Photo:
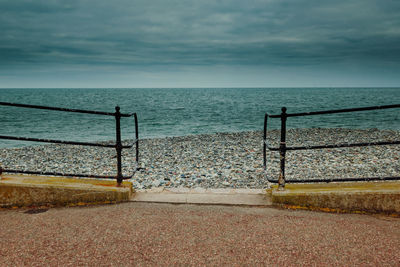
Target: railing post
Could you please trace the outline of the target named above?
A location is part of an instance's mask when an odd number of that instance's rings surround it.
[[[139,141],[138,124],[138,120],[137,115],[138,114],[134,113],[135,126],[135,130],[136,146],[136,158],[137,168],[139,168]]]
[[[266,170],[266,141],[267,124],[268,114],[265,114],[264,122],[264,126],[263,143],[263,162],[264,170]]]
[[[285,165],[286,145],[286,119],[287,121],[286,107],[282,107],[281,120],[281,138],[279,150],[280,152],[280,173],[278,182],[279,186],[278,189],[283,190],[285,186]]]
[[[118,106],[115,107],[116,113],[115,111],[116,127],[116,142],[117,162],[117,181],[118,185],[121,185],[123,179],[122,178],[122,165],[121,161],[122,147],[121,138],[120,119],[121,118],[120,107]]]

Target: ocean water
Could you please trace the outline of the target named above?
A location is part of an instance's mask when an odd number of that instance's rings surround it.
[[[279,114],[281,107],[286,106],[288,113],[370,106],[396,104],[400,104],[400,88],[230,88],[176,89],[172,88],[148,89],[113,89],[0,89],[0,101],[19,103],[114,112],[114,106],[119,105],[123,113],[134,112],[138,113],[140,138],[148,138],[222,132],[236,132],[263,129],[264,113]],[[113,117],[9,107],[0,106],[0,135],[8,135],[80,141],[91,141],[110,140],[115,138],[115,122]],[[315,116],[288,119],[288,128],[322,127],[400,129],[400,109],[385,110]],[[134,139],[134,126],[133,119],[122,118],[122,139]],[[0,147],[12,147],[34,144],[30,142],[7,141],[0,139]],[[279,128],[279,119],[270,119],[269,128]]]

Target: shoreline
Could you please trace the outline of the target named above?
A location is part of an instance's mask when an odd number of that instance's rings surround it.
[[[268,185],[263,171],[262,152],[262,131],[245,131],[243,132],[190,135],[174,137],[140,139],[140,153],[139,164],[143,169],[137,172],[132,179],[135,189],[147,189],[161,186],[174,188],[178,187],[229,188],[264,188]],[[395,145],[295,151],[287,152],[286,173],[288,179],[312,178],[327,179],[354,177],[400,176],[400,145]],[[116,167],[115,150],[113,149],[48,144],[44,145],[0,149],[0,165],[6,168],[114,175]],[[287,146],[336,143],[400,140],[400,131],[371,129],[364,130],[341,128],[308,128],[304,129],[290,129],[287,133]],[[267,176],[277,179],[279,172],[279,153],[267,151]],[[135,153],[134,148],[123,152],[122,168],[125,174],[129,174],[133,169]],[[270,130],[267,138],[270,144],[275,147],[279,144],[279,130]]]

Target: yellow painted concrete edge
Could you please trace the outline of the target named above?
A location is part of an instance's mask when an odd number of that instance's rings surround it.
[[[267,195],[270,196],[271,200],[274,205],[297,209],[303,209],[318,210],[332,212],[378,213],[383,213],[387,214],[400,215],[400,182],[396,181],[390,182],[380,182],[333,183],[299,184],[287,184],[284,191],[278,190],[275,184],[271,189],[267,189]]]
[[[46,205],[57,206],[70,206],[94,204],[103,204],[124,202],[130,200],[134,192],[132,183],[124,181],[121,187],[117,187],[115,181],[96,180],[92,179],[68,178],[36,176],[12,175],[2,175],[0,181],[0,207],[13,207],[36,206]]]

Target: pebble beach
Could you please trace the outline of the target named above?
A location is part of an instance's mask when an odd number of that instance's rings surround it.
[[[268,188],[267,178],[277,179],[279,175],[279,152],[267,151],[267,168],[264,172],[262,152],[262,131],[249,131],[247,132],[207,134],[160,138],[140,139],[139,171],[136,172],[131,180],[136,189],[147,189],[155,187],[218,188]],[[286,171],[286,179],[324,179],[331,180],[348,177],[373,177],[400,176],[400,145],[388,145],[386,146],[377,146],[333,149],[322,149],[287,152]],[[116,154],[114,149],[51,144],[13,148],[0,148],[0,166],[4,168],[36,171],[95,174],[100,175],[116,175]],[[382,130],[374,129],[362,130],[329,128],[327,129],[316,128],[312,129],[290,129],[287,133],[287,146],[314,145],[387,141],[400,140],[400,132],[393,130]],[[123,150],[123,175],[131,175],[135,168],[135,148]],[[268,143],[274,147],[278,147],[280,132],[272,129],[268,134]]]

